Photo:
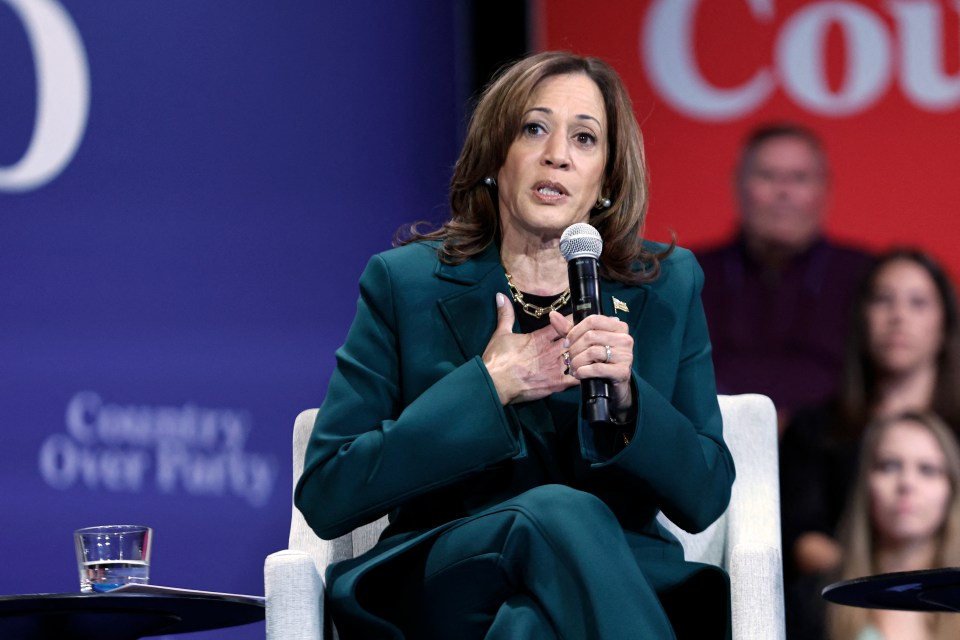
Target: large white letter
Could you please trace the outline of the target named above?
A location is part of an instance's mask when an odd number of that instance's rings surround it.
[[[769,69],[758,70],[750,80],[739,87],[726,89],[713,86],[701,74],[696,61],[693,28],[698,0],[656,0],[650,8],[641,36],[641,57],[652,85],[677,110],[693,118],[715,121],[733,119],[748,113],[764,101],[773,90],[774,82]],[[772,0],[752,0],[750,4],[754,14],[767,19],[772,18]]]
[[[99,415],[102,405],[102,400],[98,394],[89,391],[76,393],[70,400],[65,411],[65,421],[67,430],[78,442],[90,444],[97,442],[96,425],[99,420]]]
[[[39,468],[42,476],[49,486],[58,489],[65,489],[71,487],[76,481],[79,467],[78,454],[75,444],[63,434],[53,434],[44,441],[39,454]]]
[[[906,2],[891,0],[887,4],[897,21],[901,47],[900,78],[904,93],[919,106],[934,110],[947,110],[960,104],[960,77],[945,75],[943,60],[943,37],[942,33],[943,17],[940,5],[934,2]]]
[[[55,0],[5,0],[19,16],[24,26],[33,51],[37,78],[37,100],[36,117],[32,139],[23,157],[14,165],[0,168],[0,191],[26,191],[38,188],[56,177],[70,161],[77,150],[85,129],[89,107],[89,74],[83,46],[80,36],[69,15]]]
[[[862,6],[846,2],[821,2],[802,9],[789,19],[779,37],[776,54],[778,68],[782,74],[784,90],[799,104],[817,113],[828,116],[846,116],[863,110],[882,94],[891,79],[889,37],[880,19]],[[831,23],[836,23],[842,28],[847,46],[847,68],[843,87],[835,94],[830,88],[826,78],[825,37]]]

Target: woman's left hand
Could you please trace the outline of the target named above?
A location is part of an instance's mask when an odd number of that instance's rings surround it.
[[[580,380],[592,378],[603,378],[611,381],[613,396],[612,401],[615,411],[624,415],[632,405],[631,381],[634,343],[627,324],[617,318],[597,314],[588,316],[574,326],[571,319],[553,311],[550,315],[550,322],[559,335],[565,335],[571,375]]]

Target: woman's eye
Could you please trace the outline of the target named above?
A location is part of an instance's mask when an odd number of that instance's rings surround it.
[[[889,305],[893,302],[893,298],[890,294],[884,293],[875,293],[868,299],[868,304],[875,306],[882,306]]]
[[[524,134],[528,135],[535,136],[539,135],[545,132],[544,128],[541,124],[537,123],[526,123],[522,129]]]
[[[579,133],[575,136],[578,143],[585,146],[592,145],[596,143],[596,137],[591,134],[587,133]]]
[[[910,299],[910,304],[912,308],[917,309],[924,309],[932,305],[932,300],[925,297],[915,296]]]
[[[944,469],[938,466],[931,464],[921,464],[919,468],[921,475],[928,477],[938,477],[944,474]]]
[[[874,470],[883,473],[891,473],[899,470],[901,465],[897,460],[881,459],[876,462],[874,466]]]

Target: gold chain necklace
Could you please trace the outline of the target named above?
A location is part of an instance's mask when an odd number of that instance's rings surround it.
[[[552,311],[557,311],[569,301],[571,293],[569,288],[552,303],[549,306],[541,307],[525,301],[522,294],[513,282],[510,274],[505,272],[508,287],[510,290],[513,298],[521,307],[524,312],[538,319]]]

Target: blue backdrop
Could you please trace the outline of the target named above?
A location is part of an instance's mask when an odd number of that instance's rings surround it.
[[[458,46],[464,17],[446,0],[416,0],[400,3],[289,0],[267,3],[146,0],[107,3],[78,0],[0,0],[0,367],[2,553],[0,594],[71,591],[78,589],[71,530],[93,524],[132,523],[154,526],[153,583],[261,595],[264,556],[286,546],[291,500],[290,435],[298,411],[320,404],[338,347],[355,310],[357,278],[370,253],[387,248],[393,231],[406,220],[442,218],[468,83]],[[206,638],[260,638],[264,625],[200,635]]]

